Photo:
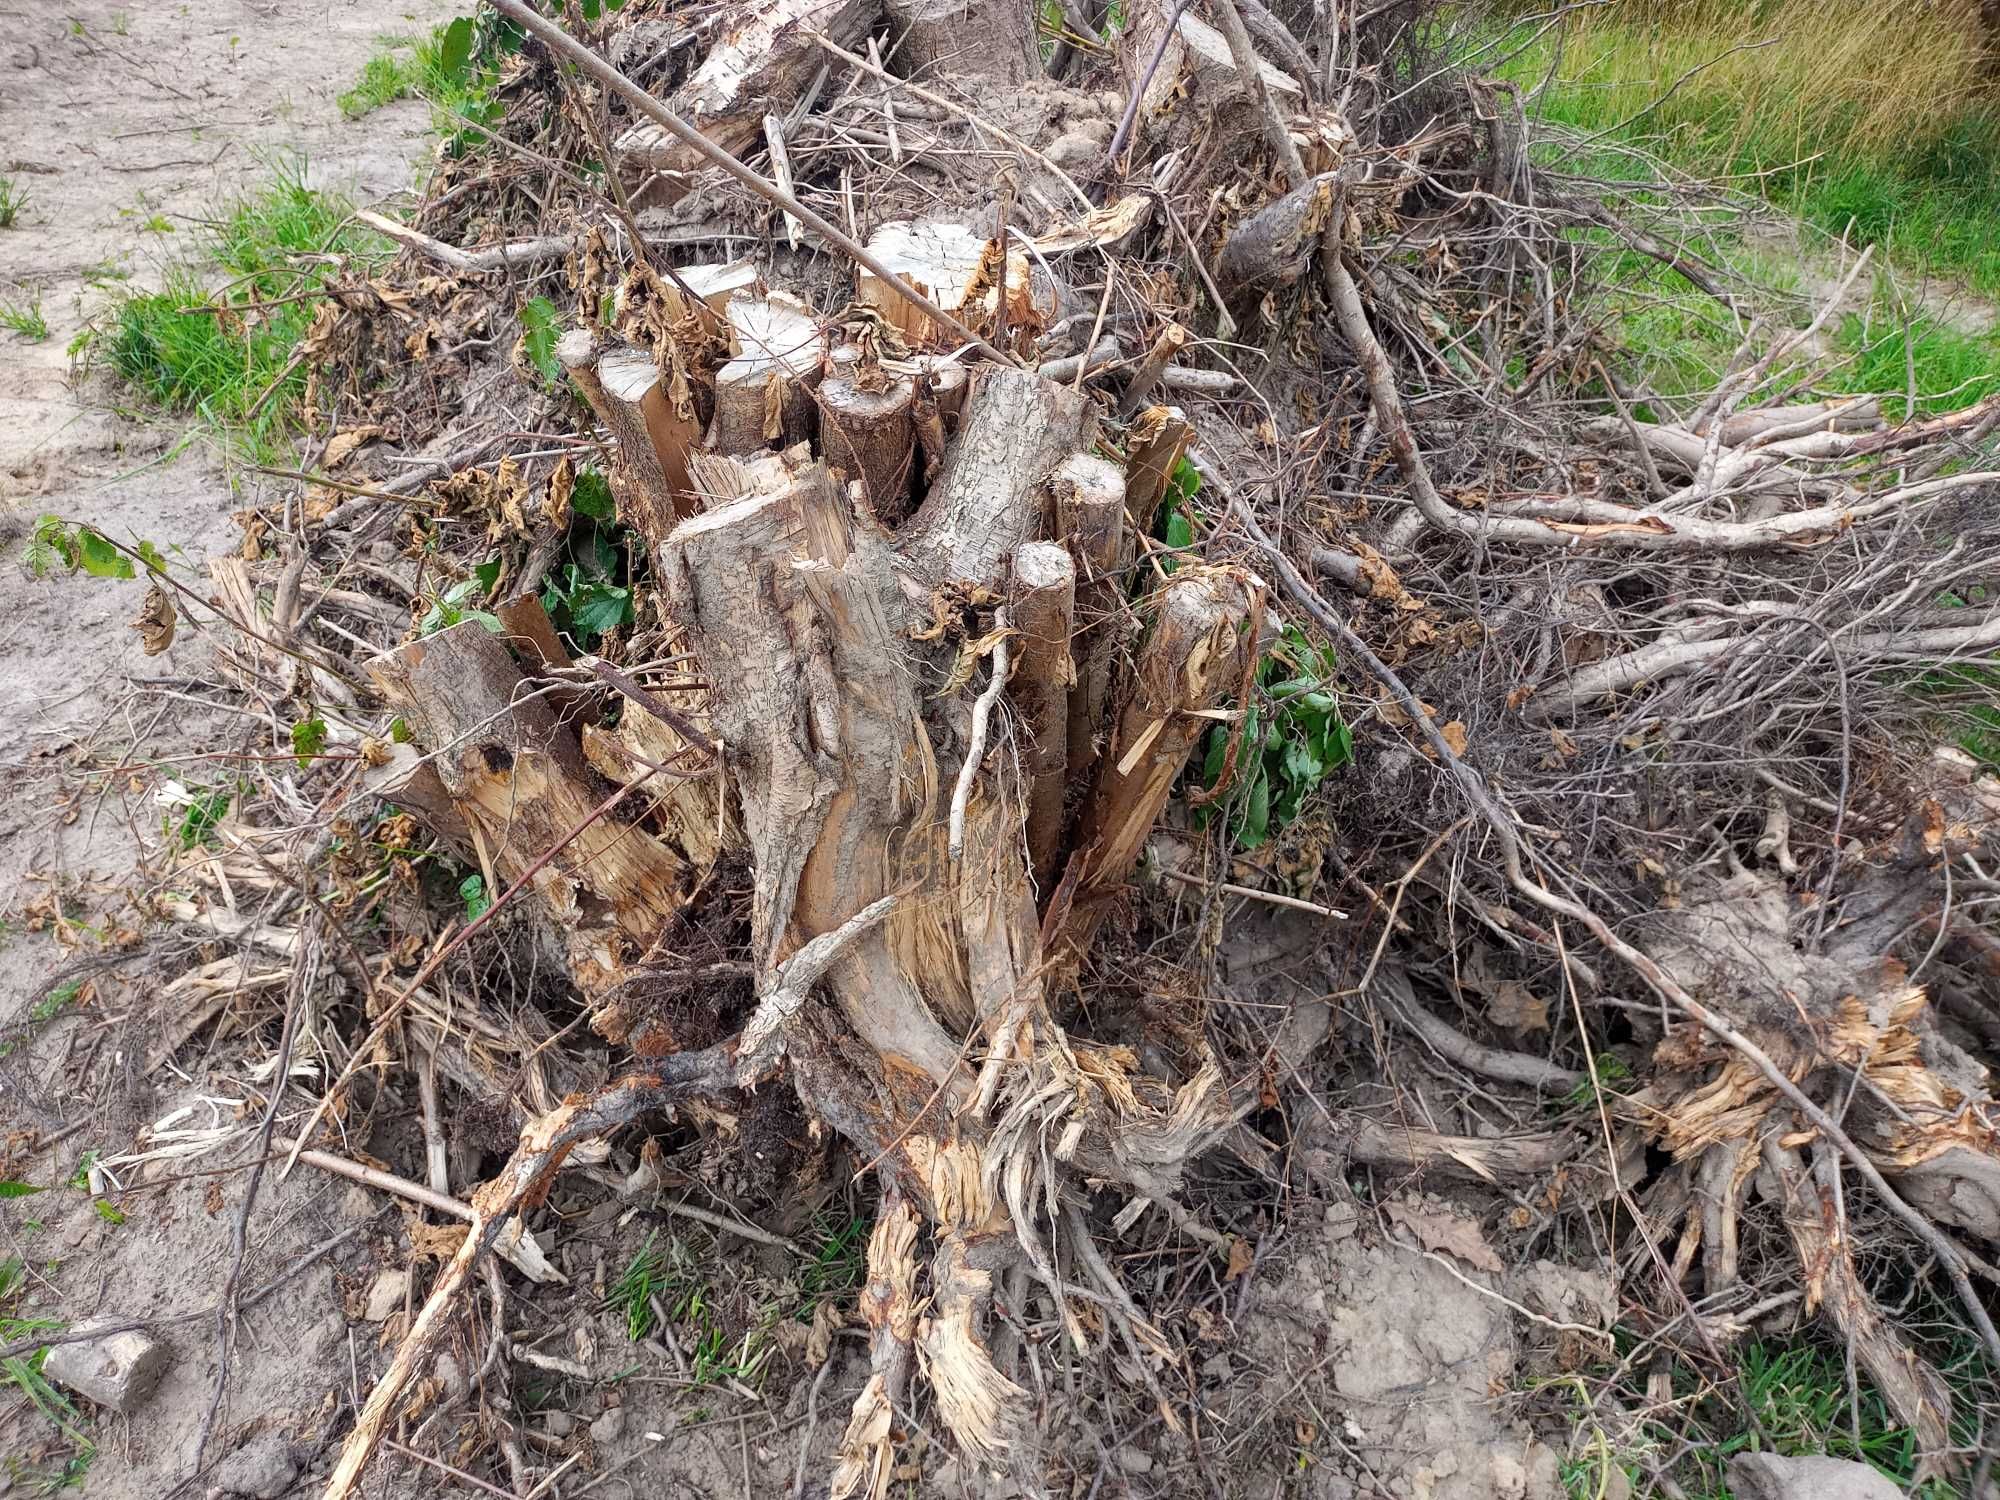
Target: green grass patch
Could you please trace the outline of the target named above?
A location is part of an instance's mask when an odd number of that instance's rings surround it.
[[[1898,264],[1950,274],[1989,295],[2000,288],[2000,101],[1965,93],[1940,102],[1937,86],[1918,91],[1907,122],[1885,117],[1886,104],[1862,91],[1831,89],[1804,56],[1756,64],[1758,51],[1730,53],[1731,43],[1761,39],[1766,30],[1715,30],[1596,15],[1531,39],[1532,27],[1499,42],[1490,55],[1509,56],[1499,73],[1527,89],[1549,79],[1533,106],[1539,117],[1594,140],[1574,169],[1612,178],[1643,175],[1643,169],[1611,148],[1636,146],[1696,175],[1727,180],[1767,198],[1849,244],[1876,244]]]
[[[49,1382],[42,1369],[48,1350],[45,1345],[27,1355],[0,1359],[0,1386],[12,1386],[33,1410],[47,1420],[72,1447],[68,1455],[33,1469],[13,1459],[7,1460],[11,1478],[26,1482],[30,1493],[51,1494],[83,1483],[97,1449],[81,1429],[81,1417],[68,1399]],[[25,1267],[19,1256],[0,1261],[0,1342],[11,1344],[33,1338],[37,1333],[60,1331],[66,1325],[59,1320],[26,1315],[20,1306],[26,1287]]]
[[[1618,1447],[1587,1412],[1586,1383],[1570,1376],[1564,1383],[1579,1390],[1572,1450],[1559,1469],[1570,1500],[1594,1500],[1617,1487],[1613,1471],[1620,1471],[1635,1494],[1649,1483],[1648,1457],[1656,1464],[1684,1454],[1667,1472],[1691,1500],[1730,1500],[1725,1467],[1734,1455],[1763,1448],[1734,1397],[1738,1389],[1769,1441],[1768,1451],[1787,1457],[1824,1455],[1867,1463],[1917,1500],[1955,1500],[1960,1491],[1947,1479],[1933,1478],[1916,1486],[1919,1455],[1914,1431],[1900,1423],[1864,1376],[1858,1390],[1850,1394],[1842,1351],[1813,1341],[1782,1344],[1754,1342],[1741,1349],[1734,1389],[1715,1385],[1682,1366],[1674,1377],[1681,1427],[1648,1419]],[[1961,1338],[1940,1369],[1954,1392],[1956,1438],[1969,1445],[1975,1440],[1981,1393],[1987,1385],[1986,1369],[1971,1339]]]
[[[14,228],[20,212],[28,202],[28,196],[11,177],[0,176],[0,229]]]
[[[479,137],[478,126],[492,125],[503,111],[493,97],[502,58],[519,49],[521,33],[510,22],[484,11],[478,18],[460,17],[436,27],[421,39],[387,38],[350,87],[337,100],[343,114],[353,120],[400,99],[419,98],[431,105],[433,129],[446,139],[448,152],[456,154]]]
[[[252,462],[283,460],[297,431],[297,409],[307,378],[298,347],[313,323],[326,284],[344,264],[371,263],[385,254],[384,241],[350,223],[351,206],[343,198],[306,185],[302,162],[285,165],[270,186],[232,205],[220,219],[199,232],[195,259],[169,265],[160,290],[118,296],[99,346],[118,376],[167,408],[192,415]]]
[[[2000,392],[2000,334],[1970,335],[1921,318],[1905,326],[1878,314],[1866,320],[1851,314],[1843,322],[1836,341],[1853,359],[1840,378],[1854,393],[1882,394],[1885,417],[1896,422],[1910,414],[1909,392],[1915,391],[1914,415],[1934,415],[1966,407]]]

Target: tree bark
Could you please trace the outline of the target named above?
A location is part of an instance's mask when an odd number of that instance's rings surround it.
[[[1042,75],[1032,6],[1022,3],[976,3],[972,0],[887,0],[891,28],[902,40],[891,61],[902,76],[920,80],[938,72],[980,76],[998,84],[1019,84]]]

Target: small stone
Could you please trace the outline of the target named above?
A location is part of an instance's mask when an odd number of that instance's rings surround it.
[[[228,1494],[251,1497],[255,1500],[276,1500],[291,1487],[298,1473],[299,1465],[291,1444],[280,1432],[267,1431],[227,1456],[217,1464],[210,1477],[218,1488]]]
[[[379,1200],[365,1187],[358,1183],[351,1186],[341,1195],[338,1210],[343,1219],[349,1221],[360,1221],[368,1218],[375,1212]]]
[[[601,1447],[613,1445],[621,1438],[625,1429],[626,1419],[624,1407],[613,1407],[602,1413],[591,1425],[590,1432],[593,1443]]]
[[[1114,1458],[1119,1467],[1129,1474],[1142,1475],[1150,1473],[1155,1465],[1151,1455],[1139,1448],[1125,1444],[1114,1451]]]
[[[454,1356],[448,1352],[440,1352],[434,1363],[434,1373],[443,1385],[449,1403],[455,1405],[467,1399],[470,1392],[469,1382],[466,1374]]]
[[[370,1287],[365,1306],[364,1319],[372,1323],[381,1323],[404,1309],[410,1285],[410,1276],[407,1270],[394,1269],[381,1272]]]
[[[50,1380],[80,1394],[100,1406],[128,1415],[147,1400],[172,1361],[167,1347],[142,1331],[128,1330],[99,1338],[54,1345],[44,1362],[43,1373]],[[89,1332],[87,1325],[77,1331]]]
[[[568,1413],[560,1411],[552,1411],[545,1414],[543,1421],[544,1428],[552,1437],[565,1438],[572,1433],[576,1425],[574,1417]]]
[[[1786,1457],[1765,1453],[1743,1453],[1730,1459],[1727,1474],[1732,1491],[1743,1500],[1890,1500],[1901,1495],[1899,1489],[1868,1464],[1823,1456]]]

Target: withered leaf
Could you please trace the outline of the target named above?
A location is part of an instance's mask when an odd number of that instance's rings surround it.
[[[1460,1217],[1446,1210],[1428,1211],[1401,1201],[1388,1203],[1385,1211],[1391,1220],[1413,1233],[1426,1250],[1445,1252],[1474,1268],[1500,1274],[1505,1266],[1485,1240],[1476,1220]]]
[[[157,581],[150,584],[144,600],[130,627],[139,632],[144,653],[149,656],[158,656],[170,647],[174,639],[177,622],[177,611],[170,594]]]

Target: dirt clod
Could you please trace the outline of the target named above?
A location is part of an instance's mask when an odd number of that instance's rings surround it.
[[[275,1500],[290,1488],[299,1470],[299,1463],[291,1442],[280,1432],[264,1432],[227,1456],[216,1467],[211,1477],[216,1488],[229,1495],[250,1497],[254,1500]]]

